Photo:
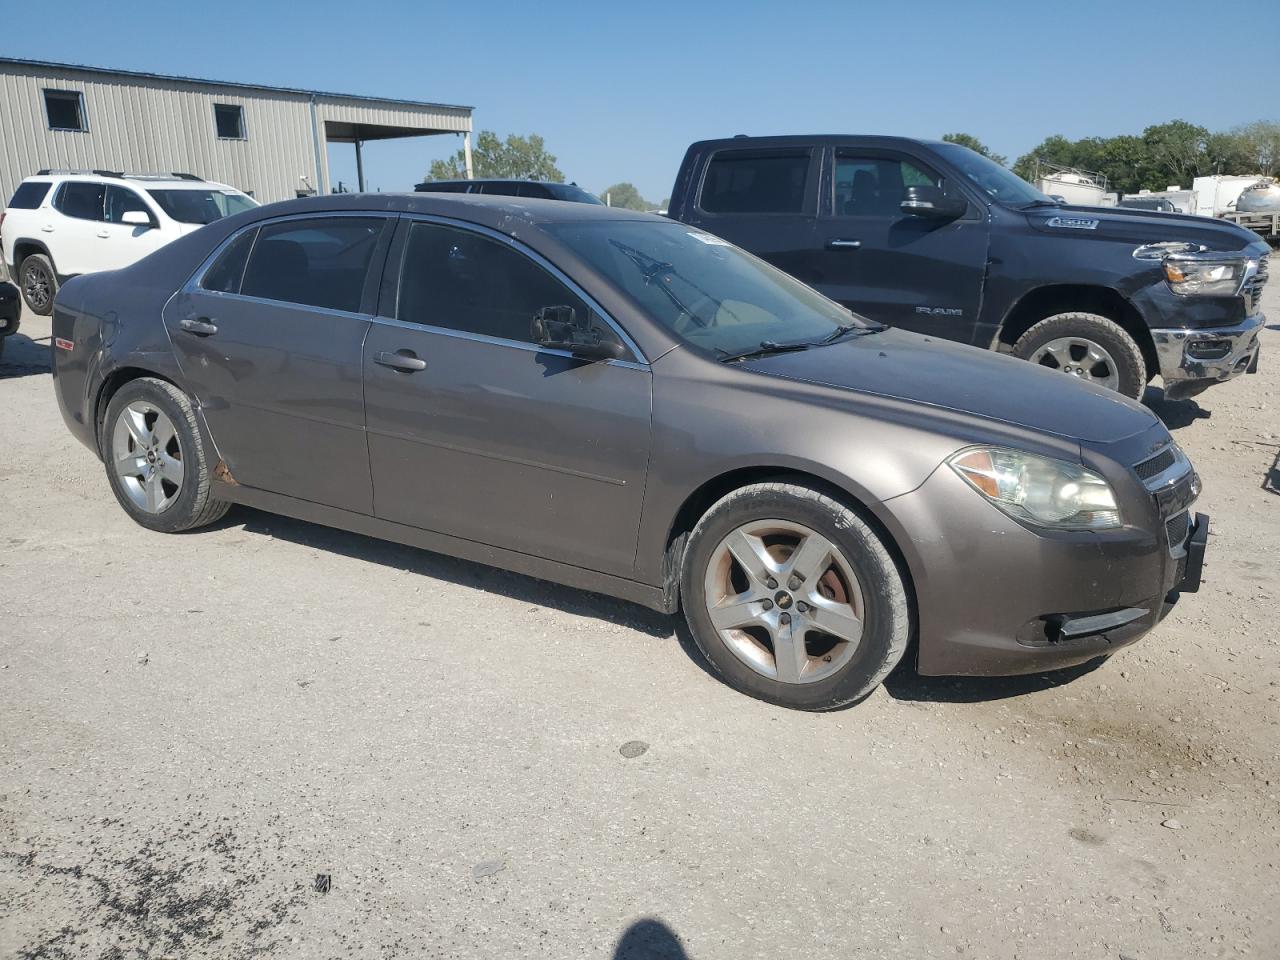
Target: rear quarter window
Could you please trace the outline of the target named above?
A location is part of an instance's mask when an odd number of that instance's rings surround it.
[[[699,202],[701,210],[711,213],[800,213],[804,211],[809,179],[810,157],[807,151],[782,152],[720,151],[711,158],[703,182]]]
[[[24,182],[18,186],[8,206],[12,209],[37,209],[45,199],[52,185],[47,182]]]

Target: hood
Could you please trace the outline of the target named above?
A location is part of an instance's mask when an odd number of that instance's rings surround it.
[[[1097,443],[1115,442],[1150,428],[1157,418],[1148,409],[1116,393],[1006,355],[891,328],[827,346],[744,361],[743,366],[760,373],[935,406],[1072,439]]]
[[[1229,222],[1201,216],[1124,208],[1064,205],[1057,207],[1034,208],[1026,212],[1029,225],[1039,232],[1057,235],[1075,235],[1084,238],[1130,242],[1137,244],[1166,241],[1181,241],[1198,243],[1212,250],[1231,251],[1243,250],[1259,239],[1257,234]],[[1056,218],[1075,218],[1098,221],[1096,228],[1086,229],[1053,225]]]

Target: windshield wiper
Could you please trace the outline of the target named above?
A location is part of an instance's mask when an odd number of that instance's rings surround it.
[[[757,347],[735,353],[731,353],[717,348],[719,362],[726,363],[766,356],[779,353],[803,351],[808,349],[814,344],[807,342],[799,342],[781,343],[770,340],[763,340]]]
[[[879,324],[870,325],[860,324],[845,324],[837,326],[829,335],[815,343],[815,345],[823,345],[832,343],[851,335],[861,336],[880,332],[887,329],[887,325]]]

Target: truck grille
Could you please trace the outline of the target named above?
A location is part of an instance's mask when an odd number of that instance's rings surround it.
[[[1169,546],[1172,551],[1178,551],[1184,544],[1190,529],[1190,515],[1188,510],[1168,519],[1165,524],[1165,528]]]
[[[1263,289],[1267,281],[1269,272],[1269,256],[1265,255],[1260,258],[1256,272],[1245,284],[1241,292],[1245,302],[1246,316],[1251,316],[1259,310]]]
[[[1174,464],[1176,458],[1172,447],[1168,447],[1149,459],[1137,464],[1134,468],[1136,474],[1144,482],[1162,473]]]

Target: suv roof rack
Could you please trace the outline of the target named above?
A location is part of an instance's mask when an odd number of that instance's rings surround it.
[[[44,168],[37,171],[36,176],[61,175],[93,175],[112,178],[167,179],[175,179],[187,181],[204,182],[204,178],[190,173],[182,172],[161,172],[131,173],[101,169]]]

